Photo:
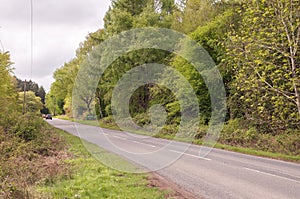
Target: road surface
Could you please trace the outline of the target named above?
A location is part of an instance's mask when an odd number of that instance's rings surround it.
[[[140,166],[140,167],[149,171],[155,171],[160,175],[199,197],[200,198],[220,198],[224,199],[228,198],[232,199],[237,198],[272,198],[285,199],[300,198],[300,164],[293,163],[241,154],[217,149],[213,149],[207,156],[199,156],[199,151],[205,152],[209,149],[200,146],[143,136],[136,135],[119,131],[104,129],[97,127],[84,125],[62,120],[55,119],[48,122],[54,126],[95,144],[109,151],[117,154]],[[119,170],[117,163],[112,163],[104,159],[104,163]],[[93,153],[93,149],[88,149]]]

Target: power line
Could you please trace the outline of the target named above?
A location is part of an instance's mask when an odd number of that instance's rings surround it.
[[[33,0],[30,0],[30,30],[31,40],[30,38],[31,42],[31,46],[30,49],[31,47],[30,54],[31,52],[30,59],[30,79],[32,79],[33,62],[33,35],[34,37],[33,30],[33,16],[34,18],[33,11]]]
[[[2,50],[3,54],[5,52],[3,44],[0,38],[0,43]]]
[[[2,50],[3,54],[5,52],[3,44],[0,38],[0,43]],[[2,28],[1,25],[0,28]]]
[[[31,34],[30,43],[30,80],[32,80],[32,76],[33,60],[33,0],[30,0],[30,36]],[[27,82],[25,78],[24,87],[24,91],[23,102],[23,106],[22,111],[24,115],[27,111],[26,90],[27,90],[26,86]]]

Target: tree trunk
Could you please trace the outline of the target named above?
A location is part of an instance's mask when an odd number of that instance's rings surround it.
[[[96,92],[96,98],[99,104],[99,109],[100,119],[104,118],[103,117],[103,115],[101,103],[101,96],[100,89],[97,89]]]
[[[298,111],[299,119],[300,117],[300,97],[299,92],[296,81],[294,80],[297,78],[296,73],[296,69],[294,57],[291,57],[292,74],[293,76],[293,84],[296,100],[296,104]]]

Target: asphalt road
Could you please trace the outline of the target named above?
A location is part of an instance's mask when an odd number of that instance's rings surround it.
[[[300,164],[286,162],[236,153],[217,149],[213,149],[206,157],[199,156],[199,152],[205,152],[209,150],[208,148],[189,144],[144,136],[139,136],[134,134],[111,130],[55,119],[47,122],[54,126],[95,144],[111,152],[115,153],[136,164],[144,170],[151,171],[155,171],[168,180],[172,181],[184,189],[196,195],[200,198],[219,198],[223,199],[228,198],[232,199],[237,198],[264,198],[262,199],[272,198],[285,199],[300,198]],[[116,169],[126,170],[126,168],[118,168],[118,163],[108,159],[100,158],[103,163]],[[96,148],[90,148],[87,146],[91,153],[97,153]],[[141,170],[135,171],[140,172]]]

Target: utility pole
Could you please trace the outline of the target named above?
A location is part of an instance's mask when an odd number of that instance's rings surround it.
[[[23,102],[23,106],[22,110],[23,116],[25,114],[27,110],[26,109],[26,80],[25,78],[24,87],[24,91]]]

